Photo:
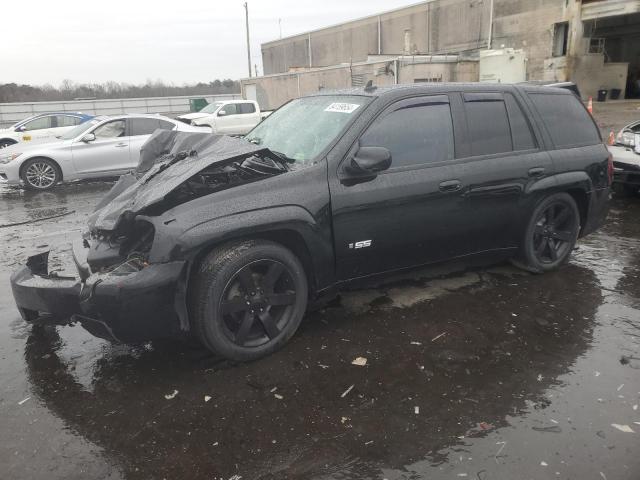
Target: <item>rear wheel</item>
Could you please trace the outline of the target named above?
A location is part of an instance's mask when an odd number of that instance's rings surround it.
[[[301,263],[293,253],[279,244],[267,241],[251,240],[228,245],[215,250],[206,257],[195,275],[191,299],[192,320],[195,332],[201,342],[213,352],[235,361],[249,361],[265,356],[277,350],[288,341],[298,328],[306,309],[308,292],[307,279]]]
[[[9,139],[0,139],[0,149],[16,144],[17,142],[13,140]]]
[[[535,273],[540,273],[556,269],[567,261],[576,242],[580,229],[580,214],[575,201],[569,194],[559,193],[546,198],[536,207],[528,225],[522,247],[521,258],[514,263],[518,266]]]
[[[22,169],[21,177],[26,188],[40,191],[49,189],[56,185],[61,179],[61,174],[57,165],[53,162],[45,158],[35,158],[26,162]]]

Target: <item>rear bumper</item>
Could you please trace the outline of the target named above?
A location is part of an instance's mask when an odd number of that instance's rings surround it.
[[[598,229],[605,223],[609,210],[611,191],[609,187],[605,188],[592,190],[589,200],[588,212],[586,220],[581,232],[581,236],[584,236],[594,232]]]
[[[23,318],[30,323],[51,323],[64,324],[78,322],[87,330],[95,336],[117,342],[130,343],[160,338],[173,337],[181,333],[179,316],[176,311],[181,311],[179,293],[186,262],[174,262],[149,265],[141,270],[124,274],[108,273],[90,274],[82,264],[78,265],[81,278],[77,279],[56,276],[48,273],[48,252],[29,257],[27,265],[13,274],[10,280],[15,301]]]

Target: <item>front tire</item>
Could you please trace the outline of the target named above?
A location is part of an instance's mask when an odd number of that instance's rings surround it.
[[[580,214],[575,200],[568,193],[558,193],[545,198],[534,210],[526,230],[521,250],[521,257],[513,263],[519,267],[534,273],[541,273],[554,270],[568,261],[577,240],[580,229]]]
[[[44,158],[34,158],[26,162],[22,168],[21,178],[25,187],[30,190],[43,191],[54,187],[61,179],[61,173],[58,166],[51,160]]]
[[[250,361],[269,355],[283,346],[297,330],[307,307],[308,291],[307,277],[300,261],[291,251],[274,242],[259,240],[250,240],[232,244],[215,249],[202,262],[195,275],[190,303],[192,323],[197,338],[213,352],[233,361]]]

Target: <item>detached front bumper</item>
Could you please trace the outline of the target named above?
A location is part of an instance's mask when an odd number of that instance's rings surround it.
[[[24,320],[31,323],[48,323],[65,324],[78,322],[93,335],[116,342],[131,343],[160,338],[174,337],[184,332],[177,312],[184,312],[183,277],[185,262],[181,261],[149,265],[137,271],[125,273],[106,273],[90,274],[88,267],[74,254],[81,279],[61,277],[48,273],[48,252],[29,257],[26,266],[13,274],[10,281],[17,306]]]

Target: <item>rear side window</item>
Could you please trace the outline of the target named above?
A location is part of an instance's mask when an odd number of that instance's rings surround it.
[[[511,94],[507,93],[504,96],[510,124],[513,143],[513,149],[517,151],[526,150],[537,148],[537,145],[528,122],[521,108],[515,99]]]
[[[471,145],[472,156],[495,154],[509,152],[513,150],[510,128],[505,105],[501,95],[481,94],[465,94],[465,106]]]
[[[601,143],[600,135],[593,121],[586,110],[575,95],[546,94],[530,93],[530,97],[539,113],[556,147],[567,147]]]
[[[255,113],[256,109],[255,110],[255,105],[251,103],[243,103],[238,105],[239,112],[237,113],[246,114]]]
[[[453,126],[449,103],[422,103],[418,102],[401,107],[376,120],[363,135],[360,140],[360,146],[375,146],[384,147],[390,150],[392,157],[392,168],[413,165],[432,163],[454,159],[454,147]]]
[[[81,118],[73,116],[65,115],[58,115],[60,116],[56,116],[57,126],[58,127],[66,127],[79,125],[81,122]]]
[[[159,119],[149,118],[133,118],[129,119],[130,125],[130,136],[149,135],[158,129],[171,130],[175,127],[171,123]]]

